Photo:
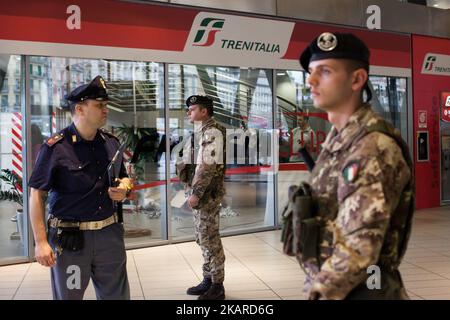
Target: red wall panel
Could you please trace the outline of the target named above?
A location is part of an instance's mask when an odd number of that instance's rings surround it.
[[[450,40],[445,39],[413,35],[412,41],[413,65],[413,103],[414,151],[414,155],[416,182],[416,205],[417,209],[429,208],[440,206],[440,181],[441,177],[440,170],[440,96],[441,91],[450,91],[450,77],[445,75],[423,74],[422,69],[424,65],[424,58],[427,53],[450,55]],[[417,130],[428,130],[429,134],[429,161],[425,162],[417,162]],[[427,112],[427,128],[418,128],[418,113],[423,110]]]

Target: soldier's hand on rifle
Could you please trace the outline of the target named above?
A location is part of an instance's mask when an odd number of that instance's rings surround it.
[[[188,199],[187,201],[190,208],[196,207],[197,206],[199,202],[199,198],[195,195],[191,195]]]

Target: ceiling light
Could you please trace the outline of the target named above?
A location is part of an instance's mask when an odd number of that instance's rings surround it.
[[[117,108],[110,105],[107,105],[108,108],[115,111],[120,112],[125,112],[123,109]]]

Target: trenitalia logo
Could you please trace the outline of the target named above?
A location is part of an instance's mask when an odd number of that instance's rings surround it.
[[[193,44],[195,46],[210,46],[214,43],[215,39],[215,34],[220,31],[223,27],[225,21],[224,19],[212,18],[208,17],[203,19],[200,24],[200,27],[196,34]]]
[[[446,76],[450,76],[450,56],[446,55],[431,53],[427,53],[424,58],[423,65],[421,73],[424,74],[429,74]]]
[[[240,16],[220,14],[221,13],[199,12],[194,19],[183,53],[188,57],[192,57],[192,60],[201,55],[204,64],[216,64],[220,60],[221,65],[245,66],[250,67],[274,65],[278,63],[287,50],[295,23],[291,22]]]
[[[433,68],[433,64],[436,60],[436,56],[428,56],[425,61],[425,65],[424,66],[425,70],[431,71]]]

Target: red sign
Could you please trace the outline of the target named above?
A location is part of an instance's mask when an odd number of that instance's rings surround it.
[[[442,106],[446,107],[450,107],[450,92],[442,92],[441,95]]]
[[[449,122],[450,122],[450,92],[442,92],[441,95],[441,106],[442,104],[441,111],[441,117],[442,121]]]
[[[201,55],[185,52],[186,46],[197,37],[189,40],[190,33],[209,35],[219,31],[218,27],[211,27],[218,15],[215,11],[205,11],[189,7],[176,7],[159,4],[135,3],[131,1],[91,0],[79,0],[75,1],[63,0],[22,0],[18,1],[0,1],[0,46],[3,52],[19,54],[52,55],[58,56],[67,54],[81,58],[94,57],[134,60],[138,60],[197,64],[216,64],[238,66],[234,63],[223,64],[222,57],[228,57],[234,49],[239,51],[236,39],[231,38],[235,44],[230,51],[231,39],[227,43],[227,50],[221,50],[223,56],[215,56],[207,63]],[[265,19],[261,17],[257,21],[271,24],[283,22],[295,22],[286,51],[279,62],[281,69],[299,68],[298,59],[299,55],[313,39],[323,32],[351,32],[360,37],[371,50],[371,64],[375,66],[392,67],[411,69],[411,39],[409,35],[386,32],[376,32],[364,29],[347,28],[318,23],[314,23],[292,20],[286,21],[279,19]],[[246,28],[254,19],[241,14],[227,16],[220,30],[226,31],[232,24],[233,18],[243,22],[229,32],[238,32],[239,28]],[[265,57],[261,63],[249,57],[247,61],[241,61],[239,65],[278,68],[276,64],[267,63]],[[204,26],[194,24],[197,15],[208,15],[209,22]],[[86,45],[102,51],[98,52],[78,45]],[[258,49],[255,56],[265,51]],[[79,29],[75,22],[79,20]],[[269,41],[263,41],[267,46]],[[226,42],[219,42],[222,46]]]
[[[427,128],[427,111],[421,110],[419,110],[418,113],[418,128]]]

